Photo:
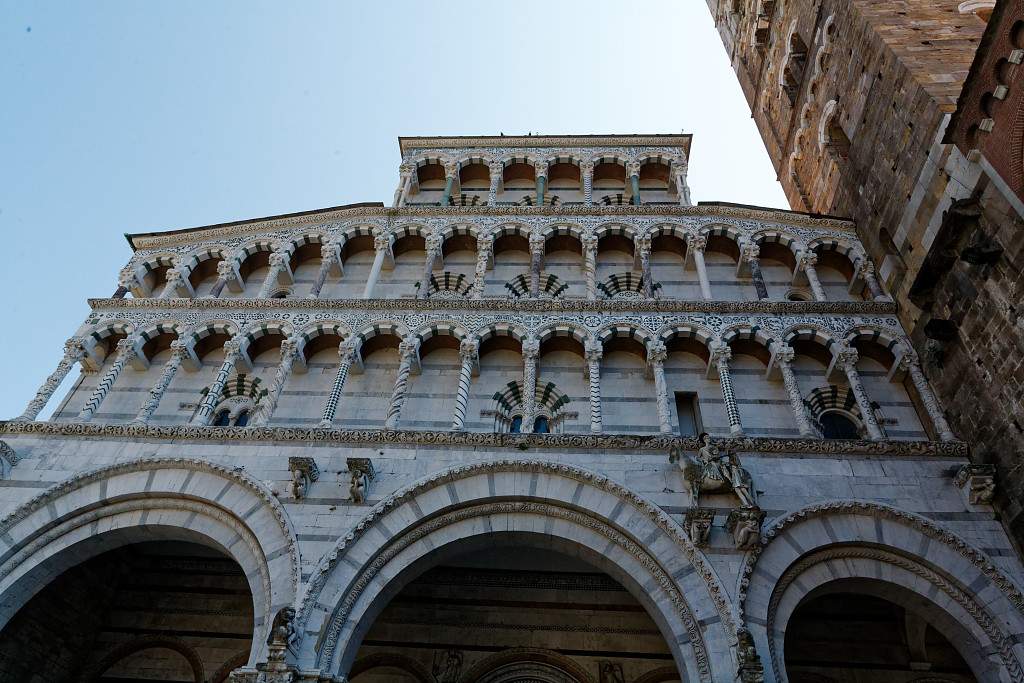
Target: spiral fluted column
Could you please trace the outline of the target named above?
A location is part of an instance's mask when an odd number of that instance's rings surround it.
[[[880,440],[884,438],[869,397],[856,368],[859,355],[856,349],[850,348],[843,348],[836,352],[836,360],[845,373],[861,414],[861,418],[870,439],[875,440]]]
[[[587,234],[582,238],[583,258],[583,269],[585,278],[586,296],[588,300],[593,301],[597,300],[597,262],[598,238],[592,234]]]
[[[56,368],[46,379],[38,389],[35,396],[28,404],[23,412],[16,420],[20,421],[30,421],[35,420],[71,369],[84,357],[85,351],[82,338],[72,337],[65,342],[63,356]]]
[[[385,422],[385,429],[396,429],[407,392],[409,378],[418,348],[420,342],[414,337],[408,337],[399,344],[400,361],[394,387]]]
[[[522,431],[527,432],[532,432],[536,411],[537,359],[539,354],[540,342],[535,338],[527,338],[522,343],[522,355],[524,367],[523,376],[523,391],[522,400],[523,423]]]
[[[672,431],[666,379],[664,369],[664,364],[667,358],[667,350],[664,343],[656,341],[648,344],[647,353],[647,361],[650,367],[655,383],[657,411],[659,420],[659,429],[661,433],[668,434]]]
[[[324,428],[331,428],[339,400],[353,362],[358,357],[359,349],[358,340],[351,338],[342,342],[339,346],[339,363],[331,389],[325,402],[319,427]]]
[[[463,340],[460,345],[460,354],[461,364],[451,430],[460,432],[464,429],[469,395],[469,391],[472,379],[472,372],[478,361],[479,344],[474,340]]]
[[[128,337],[118,341],[116,354],[113,363],[103,376],[77,417],[77,421],[84,422],[90,420],[95,414],[113,386],[125,366],[135,353],[135,339]]]
[[[264,399],[260,410],[253,421],[254,426],[265,426],[273,416],[278,404],[283,389],[291,373],[294,362],[297,356],[298,346],[298,340],[292,336],[282,341],[280,349],[281,358],[267,394]]]
[[[795,355],[793,348],[786,345],[775,352],[775,361],[780,371],[791,406],[800,436],[806,438],[812,438],[816,436],[809,417],[796,376],[792,368],[791,363]]]
[[[602,411],[600,377],[603,346],[596,340],[587,340],[585,347],[585,357],[589,387],[590,415],[590,428],[592,433],[602,433]]]
[[[725,405],[730,428],[730,435],[739,436],[743,435],[743,428],[731,376],[729,362],[732,353],[730,347],[721,341],[711,345],[711,362],[715,364]]]
[[[184,340],[176,339],[170,343],[170,354],[163,367],[160,376],[150,390],[147,398],[131,423],[139,426],[147,424],[159,405],[163,396],[180,367],[184,359],[188,354],[188,345]]]
[[[192,419],[190,424],[199,425],[209,425],[213,417],[215,408],[219,404],[228,380],[241,354],[241,343],[233,339],[223,343],[224,359],[213,382],[200,403],[196,413]]]

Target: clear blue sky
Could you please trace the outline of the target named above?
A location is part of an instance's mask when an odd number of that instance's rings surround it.
[[[6,247],[0,279],[7,301],[0,345],[0,418],[17,415],[60,358],[63,342],[87,315],[86,297],[109,295],[131,253],[122,233],[187,227],[365,201],[390,201],[397,182],[398,135],[526,133],[562,134],[687,132],[695,135],[689,176],[694,199],[787,207],[703,0],[458,2],[451,0],[428,2],[17,2],[0,1],[0,229]]]

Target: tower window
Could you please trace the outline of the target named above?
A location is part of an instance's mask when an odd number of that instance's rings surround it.
[[[851,418],[839,412],[831,411],[821,415],[819,419],[824,439],[857,439],[861,438],[860,432],[857,426]]]
[[[698,398],[696,393],[688,392],[675,392],[675,398],[677,417],[679,428],[679,435],[683,437],[695,437],[703,431],[699,413]]]
[[[549,433],[549,419],[545,416],[538,416],[534,421],[533,429],[533,433],[540,433],[544,434]]]
[[[510,433],[522,433],[522,425],[523,419],[521,415],[517,415],[512,418],[510,426]]]

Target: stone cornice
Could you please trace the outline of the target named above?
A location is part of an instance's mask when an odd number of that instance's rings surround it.
[[[473,148],[545,147],[557,148],[566,147],[603,147],[626,146],[634,147],[653,146],[676,146],[684,148],[688,151],[692,140],[692,134],[680,134],[678,135],[602,135],[580,136],[467,136],[399,137],[400,149],[404,155],[407,150],[439,148],[464,149]]]
[[[141,426],[121,424],[6,421],[0,423],[0,434],[144,439],[176,441],[245,442],[295,442],[349,444],[374,444],[457,446],[525,450],[531,449],[636,450],[668,452],[672,446],[694,452],[700,447],[696,438],[680,438],[657,435],[521,434],[474,432],[395,430],[365,430],[276,427],[253,428],[180,426]],[[747,453],[837,456],[841,455],[968,458],[968,448],[966,442],[832,440],[767,438],[746,437],[715,439],[721,447]]]
[[[631,299],[592,301],[581,299],[521,299],[517,300],[503,299],[264,299],[237,298],[233,299],[161,299],[147,298],[135,299],[92,298],[87,301],[93,310],[158,310],[167,309],[212,310],[252,310],[256,309],[293,310],[446,311],[471,311],[541,313],[620,313],[624,312],[697,313],[825,314],[829,315],[896,314],[896,303],[881,301],[837,301],[833,302],[752,300],[748,301],[714,301],[663,299],[651,300]]]
[[[438,217],[471,221],[475,217],[547,217],[571,219],[575,217],[592,216],[608,218],[645,216],[682,217],[714,217],[753,220],[799,227],[848,231],[852,239],[856,237],[853,221],[830,218],[819,218],[778,210],[712,205],[684,206],[671,205],[605,206],[568,205],[556,207],[493,206],[471,207],[408,206],[399,208],[362,207],[326,209],[270,218],[263,220],[250,220],[164,233],[139,233],[126,235],[134,249],[139,250],[206,241],[211,239],[263,233],[289,228],[316,225],[334,221],[382,218],[393,220]]]

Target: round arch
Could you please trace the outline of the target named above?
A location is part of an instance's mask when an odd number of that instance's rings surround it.
[[[783,662],[786,623],[798,606],[810,595],[838,581],[855,581],[860,588],[895,602],[913,600],[914,605],[926,610],[928,620],[953,643],[981,681],[1024,681],[1024,647],[1013,638],[1024,630],[1024,599],[1018,586],[999,570],[986,555],[940,525],[911,513],[879,504],[856,501],[839,501],[805,508],[782,517],[763,531],[761,543],[748,555],[739,579],[740,612],[763,656],[767,653],[766,682],[781,683],[788,681]]]
[[[444,557],[491,545],[498,539],[572,553],[615,578],[641,602],[660,629],[685,680],[723,680],[732,676],[728,652],[736,624],[718,577],[674,521],[660,509],[604,477],[568,465],[538,461],[494,461],[461,467],[437,474],[383,501],[317,564],[296,617],[302,637],[298,645],[300,667],[335,673],[349,669],[362,638],[382,608],[404,585]]]
[[[156,540],[181,540],[199,543],[220,551],[237,562],[250,581],[255,629],[249,661],[252,665],[265,657],[267,632],[278,609],[294,603],[299,580],[299,556],[296,536],[282,507],[267,487],[246,473],[199,460],[166,458],[133,460],[85,472],[55,486],[26,503],[0,521],[4,547],[0,556],[0,629],[54,576],[98,554],[137,542]]]
[[[142,636],[114,648],[92,666],[86,667],[78,679],[82,683],[92,683],[118,662],[132,655],[147,649],[165,649],[174,651],[181,655],[188,663],[193,673],[194,683],[207,683],[204,666],[201,659],[193,648],[181,639],[173,636]]]

